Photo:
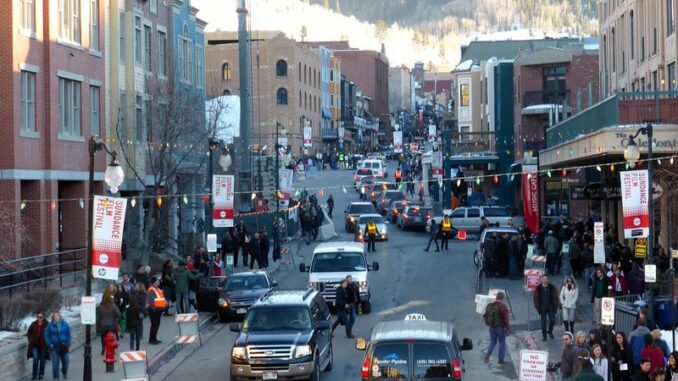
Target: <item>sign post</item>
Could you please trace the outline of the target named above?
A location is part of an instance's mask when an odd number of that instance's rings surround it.
[[[602,325],[610,326],[614,326],[615,315],[614,317],[615,311],[615,299],[611,297],[603,297],[601,303],[601,318],[600,320]]]

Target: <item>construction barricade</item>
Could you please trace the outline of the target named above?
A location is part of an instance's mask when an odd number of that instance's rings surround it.
[[[189,313],[187,314],[179,314],[175,315],[175,321],[178,326],[179,336],[176,337],[176,345],[182,345],[191,344],[197,341],[202,345],[202,340],[200,334],[198,313]]]
[[[150,376],[148,373],[148,360],[146,351],[131,351],[120,353],[120,360],[123,366],[124,378],[122,381],[150,381]]]

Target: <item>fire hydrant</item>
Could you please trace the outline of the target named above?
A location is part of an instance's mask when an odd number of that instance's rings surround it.
[[[112,332],[108,332],[104,338],[105,355],[104,360],[106,367],[106,372],[110,373],[114,372],[114,368],[116,355],[116,350],[119,345],[114,334]]]

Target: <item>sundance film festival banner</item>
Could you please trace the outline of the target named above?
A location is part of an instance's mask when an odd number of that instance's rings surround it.
[[[110,280],[117,280],[119,273],[121,262],[121,250],[127,202],[127,198],[115,198],[100,196],[94,196],[93,207],[93,218],[92,267],[93,277],[96,278]]]
[[[235,188],[233,175],[213,175],[212,179],[213,201],[212,215],[213,227],[234,227],[234,192]]]
[[[339,144],[343,144],[344,143],[345,127],[341,126],[342,127],[338,127],[338,138]]]
[[[394,152],[397,153],[401,153],[403,152],[402,131],[394,131],[393,134],[393,142]]]
[[[522,182],[522,198],[524,217],[524,223],[529,229],[531,233],[535,233],[539,232],[540,222],[540,202],[538,169],[536,165],[523,165]]]
[[[636,170],[632,171],[621,171],[621,190],[623,213],[623,220],[624,234],[625,238],[649,237],[649,225],[650,221],[648,208],[650,196],[650,190],[647,170]]]
[[[304,136],[304,147],[310,148],[311,146],[312,148],[312,128],[310,127],[304,127],[303,138]]]

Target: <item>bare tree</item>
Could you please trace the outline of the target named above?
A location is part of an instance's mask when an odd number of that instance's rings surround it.
[[[4,237],[0,241],[0,252],[5,253],[16,253],[16,245],[19,244],[25,248],[31,241],[28,233],[28,229],[22,218],[21,222],[17,224],[16,217],[17,212],[13,209],[8,207],[2,207],[0,210],[0,237]],[[37,224],[39,221],[31,221]],[[13,257],[13,254],[8,255]]]

